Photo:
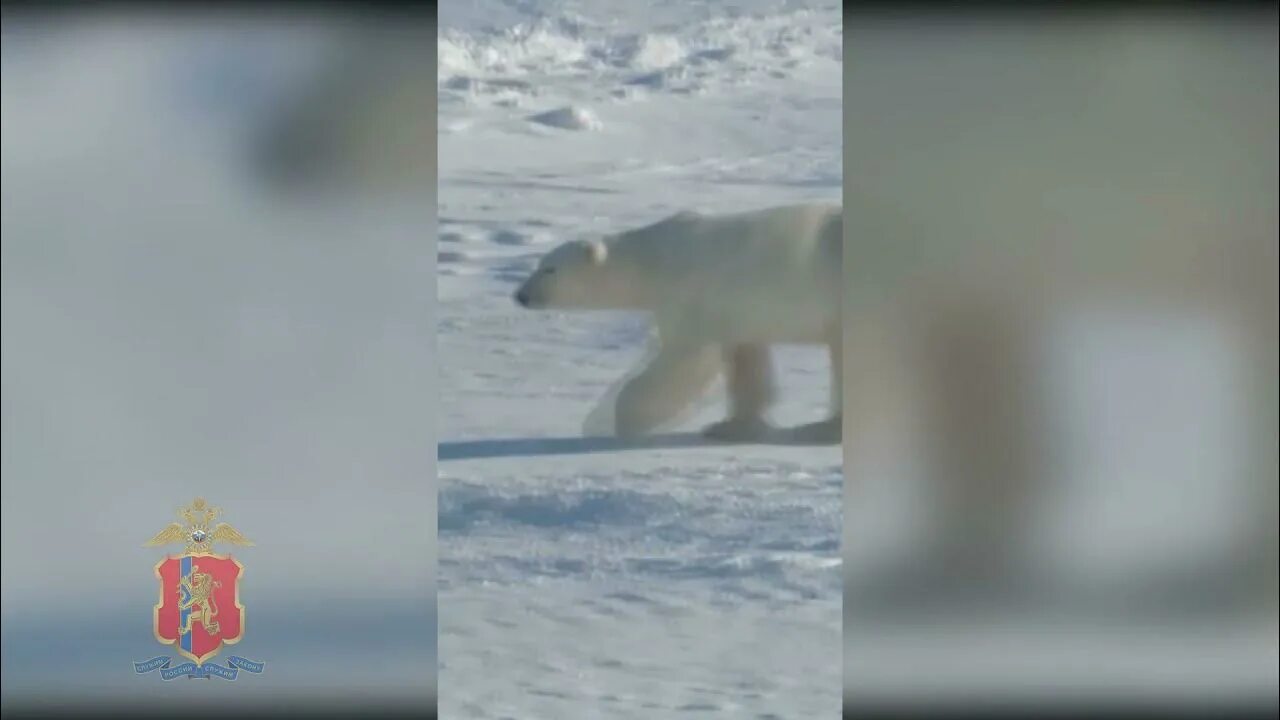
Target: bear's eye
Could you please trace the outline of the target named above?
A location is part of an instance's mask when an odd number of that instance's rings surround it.
[[[544,268],[542,272],[546,275],[553,275],[556,271],[556,267],[550,267],[548,268]]]

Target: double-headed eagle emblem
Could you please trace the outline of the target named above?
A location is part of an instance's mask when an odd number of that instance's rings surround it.
[[[179,515],[186,523],[173,522],[147,542],[145,546],[156,546],[182,542],[186,544],[183,554],[192,555],[206,554],[211,552],[213,542],[224,542],[241,546],[250,546],[254,544],[232,526],[224,522],[220,522],[213,526],[214,521],[221,515],[222,509],[208,505],[204,499],[197,497],[190,506],[179,509]]]

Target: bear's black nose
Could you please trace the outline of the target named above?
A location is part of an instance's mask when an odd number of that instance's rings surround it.
[[[515,295],[515,299],[518,304],[528,308],[529,298],[528,292],[522,289],[517,291]]]

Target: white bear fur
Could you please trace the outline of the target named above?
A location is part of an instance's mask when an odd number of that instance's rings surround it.
[[[648,226],[595,240],[567,242],[548,253],[516,294],[517,301],[529,308],[645,311],[651,313],[655,329],[642,363],[615,386],[589,417],[585,430],[590,434],[640,435],[676,421],[724,371],[732,404],[729,419],[708,429],[708,434],[725,439],[748,439],[766,430],[765,414],[774,397],[768,347],[775,344],[822,344],[828,346],[832,362],[833,418],[808,428],[829,441],[839,442],[842,245],[843,218],[839,205],[804,204],[719,216],[683,212]]]

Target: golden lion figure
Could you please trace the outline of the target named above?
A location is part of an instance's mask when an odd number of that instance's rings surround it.
[[[190,576],[181,578],[178,590],[180,599],[185,593],[187,599],[179,602],[179,611],[192,610],[178,634],[182,635],[190,633],[194,621],[199,621],[209,635],[217,635],[220,625],[212,619],[219,613],[212,594],[213,590],[222,586],[221,582],[214,579],[212,575],[207,573],[198,573],[198,566],[193,565]]]

